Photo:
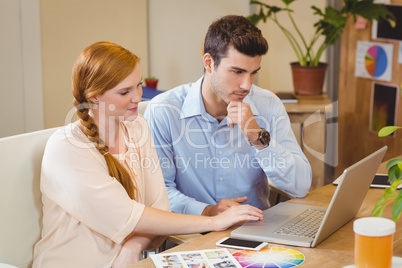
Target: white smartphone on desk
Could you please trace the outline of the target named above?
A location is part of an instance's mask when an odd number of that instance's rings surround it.
[[[248,240],[236,239],[238,238],[225,237],[216,243],[217,246],[233,248],[240,249],[256,250],[256,251],[260,250],[268,245],[268,243],[266,242],[252,241]]]
[[[373,188],[386,188],[390,187],[390,183],[388,181],[388,175],[386,174],[376,174],[372,182],[370,187]],[[339,178],[333,181],[334,186],[339,184]],[[402,185],[400,185],[396,188],[399,190],[402,189]]]

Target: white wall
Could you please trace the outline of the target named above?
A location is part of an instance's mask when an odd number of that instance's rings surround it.
[[[0,0],[0,32],[1,36],[0,49],[0,116],[1,120],[0,133],[0,137],[8,136],[30,131],[42,129],[44,125],[43,118],[43,103],[42,90],[40,48],[39,0]]]
[[[71,91],[71,74],[74,61],[85,47],[98,41],[111,41],[121,45],[130,50],[141,58],[141,70],[146,73],[148,66],[148,61],[146,4],[146,0],[116,0],[112,1],[106,0],[40,0],[42,53],[42,58],[45,123],[46,128],[63,125],[69,110],[73,107],[72,103],[73,99]]]
[[[203,39],[207,31],[208,26],[216,19],[224,15],[230,14],[249,15],[249,0],[205,0],[201,1],[193,0],[148,0],[149,10],[149,49],[150,69],[149,74],[159,78],[158,89],[165,90],[172,88],[181,84],[196,81],[203,73],[202,56],[201,52],[203,47]]]

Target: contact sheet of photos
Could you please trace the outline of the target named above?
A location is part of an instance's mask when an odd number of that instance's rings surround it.
[[[221,249],[211,249],[199,251],[194,251],[180,252],[170,253],[151,255],[152,260],[157,268],[228,268],[226,267],[235,268],[241,268],[241,266],[228,250],[225,248]]]

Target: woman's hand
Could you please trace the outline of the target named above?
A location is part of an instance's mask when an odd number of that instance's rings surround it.
[[[223,212],[229,208],[229,207],[236,206],[240,205],[248,199],[247,196],[243,196],[245,197],[238,197],[230,199],[221,199],[218,203],[214,205],[207,205],[202,213],[203,216],[214,216],[219,214]]]
[[[255,207],[248,205],[240,205],[236,206],[232,206],[223,212],[216,216],[212,217],[213,225],[215,231],[220,231],[224,230],[237,223],[242,221],[259,220],[263,219],[262,211]]]
[[[146,206],[140,220],[135,228],[133,232],[139,234],[151,233],[155,235],[162,235],[189,234],[210,231],[219,231],[224,230],[233,225],[242,221],[259,220],[263,218],[261,209],[248,205],[234,205],[216,216],[204,216],[173,213]]]
[[[112,267],[113,268],[125,268],[141,260],[142,248],[137,246],[133,243],[127,243],[131,241],[127,241],[122,247],[117,257],[114,261]]]
[[[155,236],[153,235],[134,234],[123,244],[121,249],[117,257],[113,263],[112,268],[125,268],[130,265],[134,264],[142,259],[142,255],[141,255],[144,250],[148,250],[153,249],[158,247],[162,244],[166,237]]]

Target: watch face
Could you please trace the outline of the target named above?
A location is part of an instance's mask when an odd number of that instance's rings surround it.
[[[270,139],[270,135],[268,131],[264,129],[261,129],[260,133],[260,137],[259,138],[260,142],[264,145],[269,145]]]

